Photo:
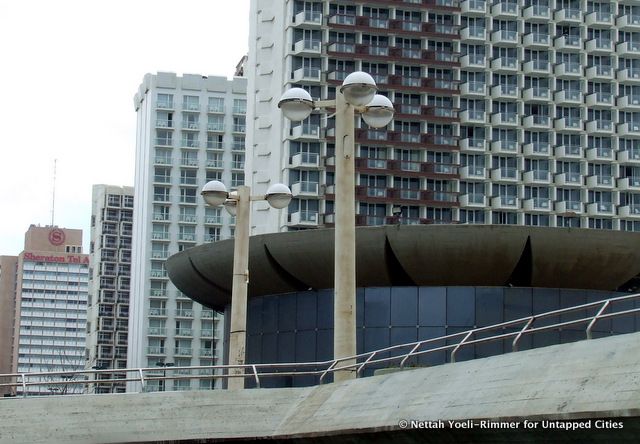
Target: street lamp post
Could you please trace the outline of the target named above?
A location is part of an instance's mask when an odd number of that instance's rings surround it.
[[[355,242],[355,201],[354,197],[355,181],[355,131],[354,118],[356,110],[362,115],[363,119],[369,126],[377,128],[386,126],[391,120],[394,112],[393,105],[387,97],[376,94],[377,88],[373,79],[369,74],[362,72],[353,72],[345,78],[341,87],[336,93],[336,99],[314,102],[308,92],[300,88],[286,90],[278,104],[286,117],[293,121],[300,121],[306,119],[314,109],[335,108],[336,135],[335,184],[334,311],[334,359],[356,355],[356,285]],[[333,381],[338,381],[355,378],[355,371],[336,371]],[[354,363],[342,361],[341,366]]]
[[[250,201],[265,200],[274,208],[279,209],[285,208],[291,200],[291,191],[285,184],[272,184],[267,191],[266,195],[252,196],[249,186],[239,186],[236,191],[228,192],[225,185],[218,181],[209,181],[203,188],[201,194],[208,205],[216,207],[224,204],[229,213],[236,216],[236,224],[234,236],[234,251],[231,310],[229,345],[229,365],[245,365],[246,330],[248,277],[249,240],[250,222]],[[228,389],[244,389],[244,377],[238,376],[228,378]],[[244,374],[244,369],[234,367],[230,372],[231,376]]]
[[[164,368],[163,369],[163,374],[162,387],[162,391],[166,391],[166,378],[166,368],[175,366],[176,365],[172,362],[156,362],[156,366]]]

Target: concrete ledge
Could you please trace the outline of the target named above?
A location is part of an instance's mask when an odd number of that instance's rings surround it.
[[[637,440],[640,422],[640,332],[612,337],[555,346],[464,362],[395,373],[317,387],[251,390],[236,392],[218,391],[174,392],[116,395],[94,395],[0,400],[0,443],[112,443],[135,442],[206,442],[268,438],[290,442],[383,442],[390,440],[401,442],[443,442],[457,440],[498,441],[511,442],[516,439],[549,441],[552,433],[571,434],[571,439],[600,436],[619,442]],[[592,428],[588,430],[569,432],[553,430],[516,431],[503,429],[491,430],[479,429],[402,430],[398,423],[401,419],[422,421],[484,419],[507,421],[585,420],[597,418],[624,421],[622,430]]]

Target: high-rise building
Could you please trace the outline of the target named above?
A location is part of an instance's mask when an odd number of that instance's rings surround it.
[[[186,74],[180,77],[170,73],[147,74],[135,97],[137,128],[133,248],[132,255],[132,286],[130,307],[128,367],[207,365],[221,363],[222,325],[218,314],[199,305],[178,291],[169,281],[164,263],[171,254],[205,242],[212,242],[233,236],[234,222],[232,217],[220,208],[208,208],[199,196],[200,190],[208,180],[221,180],[230,190],[244,184],[245,145],[246,79],[238,77],[231,79]],[[147,390],[169,389],[182,390],[211,387],[210,381],[197,382],[184,379],[175,381],[171,387],[148,384]]]
[[[43,227],[31,225],[26,234],[24,251],[16,258],[4,257],[2,263],[2,294],[0,300],[10,305],[9,300],[14,300],[11,373],[83,370],[84,366],[89,256],[82,253],[82,230],[61,228],[54,226]],[[30,393],[53,394],[64,392],[70,393],[83,390],[83,386],[71,384],[67,387],[56,385],[50,387],[40,386],[29,388]],[[20,394],[22,389],[18,388],[16,393]]]
[[[371,73],[381,91],[395,103],[396,115],[388,128],[372,129],[358,122],[356,132],[356,197],[357,225],[453,223],[510,224],[640,231],[640,6],[637,1],[557,0],[486,0],[290,1],[259,0],[251,3],[249,58],[245,73],[248,78],[248,148],[252,154],[248,180],[257,192],[265,191],[269,179],[289,183],[295,196],[287,211],[253,210],[269,217],[259,218],[254,233],[332,225],[334,209],[334,120],[316,112],[303,122],[288,122],[277,108],[278,99],[287,87],[304,87],[315,98],[332,98],[347,73],[359,70]]]
[[[94,185],[92,191],[92,206],[90,252],[91,264],[89,280],[89,300],[87,316],[87,359],[85,366],[89,369],[122,369],[127,367],[127,343],[129,311],[129,299],[131,272],[131,248],[133,228],[133,210],[134,192],[133,187],[123,187],[107,185]],[[95,385],[94,392],[125,392],[124,384]],[[99,378],[110,379],[127,377],[124,373],[106,373],[100,373]]]
[[[15,294],[18,256],[0,256],[0,374],[7,374],[12,372],[12,352],[15,318]],[[8,388],[2,387],[0,390],[0,397],[11,392]],[[0,382],[7,383],[12,381],[0,381]]]

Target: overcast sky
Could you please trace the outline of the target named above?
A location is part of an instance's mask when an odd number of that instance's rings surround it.
[[[54,223],[60,227],[84,229],[85,248],[88,243],[92,185],[98,183],[117,185],[134,185],[135,117],[133,97],[145,73],[163,71],[232,77],[236,64],[248,49],[249,0],[110,0],[0,0],[0,158],[0,255],[16,255],[23,249],[25,233],[31,223],[44,225],[51,224],[54,158],[58,160]]]

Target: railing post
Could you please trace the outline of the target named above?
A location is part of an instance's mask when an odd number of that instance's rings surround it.
[[[336,360],[334,360],[331,364],[321,375],[319,379],[319,384],[323,384],[323,380],[327,373],[331,371],[334,368],[338,361]]]
[[[608,298],[598,312],[593,318],[591,322],[588,325],[586,331],[586,335],[587,339],[592,339],[592,333],[591,331],[595,324],[599,318],[610,304],[610,300]]]
[[[21,374],[21,382],[23,389],[23,397],[25,398],[27,397],[26,380],[25,374]]]
[[[460,347],[461,347],[468,338],[473,334],[475,330],[472,330],[467,333],[467,334],[463,339],[462,341],[458,343],[458,344],[454,349],[451,354],[451,362],[453,363],[457,362],[455,360],[455,355]]]
[[[256,388],[260,388],[260,382],[257,370],[256,365],[252,365],[252,367],[256,384]]]
[[[357,369],[356,372],[356,376],[359,377],[362,370],[371,359],[376,355],[377,351],[373,351],[369,356]]]
[[[141,392],[144,392],[145,390],[145,381],[142,368],[139,368],[138,371],[140,379],[141,385]]]
[[[514,339],[512,343],[512,352],[514,352],[518,351],[518,349],[517,344],[520,338],[524,333],[531,325],[534,321],[536,316],[532,316],[528,321],[523,328]]]
[[[410,352],[404,357],[400,363],[400,368],[403,369],[406,362],[408,358],[412,356],[422,344],[422,342],[416,344]]]

